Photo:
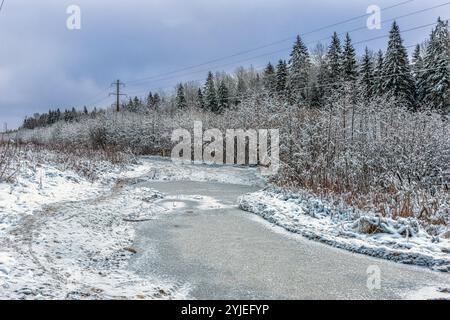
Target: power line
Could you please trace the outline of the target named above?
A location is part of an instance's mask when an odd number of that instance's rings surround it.
[[[217,65],[211,68],[221,68],[220,67],[232,65],[248,61],[286,51],[292,49],[292,47],[284,47],[276,50],[243,59],[222,65]],[[450,2],[447,2],[442,4],[426,8],[403,15],[388,19],[382,21],[381,23],[385,23],[398,20],[404,18],[408,17],[428,11],[439,8],[445,6],[449,6]],[[136,86],[141,86],[148,83],[167,80],[183,76],[205,72],[209,71],[212,69],[208,68],[178,75],[170,76],[171,77],[157,78],[150,79],[147,81],[139,81],[142,83]],[[360,27],[358,28],[342,32],[337,35],[341,35],[347,33],[352,33],[361,30],[363,30],[367,27]],[[311,41],[304,43],[307,45],[325,40],[332,37],[330,36],[316,40]],[[356,44],[372,41],[377,39],[373,39],[363,40],[359,42],[353,43]],[[430,25],[428,25],[417,27],[419,29]],[[413,31],[408,29],[401,32]],[[388,36],[380,36],[379,39],[383,38]]]
[[[153,79],[164,76],[177,73],[213,63],[249,53],[255,51],[288,41],[292,40],[295,36],[280,40],[247,50],[243,51],[227,56],[215,59],[196,65],[194,65],[183,68],[165,73],[163,73],[145,78],[128,81],[129,84],[138,83],[147,80]],[[365,14],[354,17],[335,23],[328,25],[300,34],[302,36],[308,35],[314,33],[336,26],[343,24],[365,17],[369,16],[371,14]],[[267,53],[239,61],[233,62],[233,64],[240,63],[244,61],[249,61],[261,57],[271,55],[286,51],[292,48],[289,47]],[[386,11],[415,1],[416,0],[407,0],[381,9],[382,11]],[[103,91],[96,95],[93,99],[97,98],[99,95],[103,94]],[[101,101],[106,100],[103,97]],[[161,80],[154,80],[157,81],[163,81]],[[194,73],[200,73],[199,71]],[[163,80],[169,80],[167,78]]]
[[[432,23],[431,23],[414,27],[409,29],[403,30],[402,33],[405,33],[424,28],[435,25],[438,23],[436,22]],[[373,38],[371,38],[363,40],[353,43],[353,45],[356,45],[372,41],[377,40],[384,38],[388,38],[389,34],[385,35],[384,35]],[[286,48],[272,52],[272,53],[276,53],[280,51],[285,51],[291,49],[290,47]],[[143,91],[135,91],[130,93],[143,93],[149,90],[141,90]],[[162,81],[171,79],[174,77],[169,77],[167,78],[158,80],[158,81]],[[197,80],[189,80],[192,81],[200,81],[205,79],[199,79]],[[405,47],[407,48],[415,46],[415,45]],[[152,90],[154,90],[154,88],[149,89]],[[250,59],[246,59],[246,60],[250,60],[251,58]],[[450,4],[450,1],[449,3],[446,4]],[[236,63],[235,61],[233,64]],[[193,72],[196,73],[198,72]]]
[[[115,93],[111,93],[108,95],[115,95],[116,97],[116,111],[119,112],[120,110],[120,97],[122,96],[126,96],[126,94],[120,93],[120,88],[126,85],[119,80],[115,81],[117,82],[111,84],[111,86],[115,86],[116,87],[116,91]]]
[[[291,37],[252,49],[244,51],[225,57],[208,61],[199,65],[191,66],[166,73],[132,81],[130,83],[144,82],[142,81],[154,79],[149,82],[170,80],[179,76],[175,76],[158,79],[156,78],[168,75],[178,73],[182,71],[191,69],[236,56],[242,55],[246,53],[254,51],[293,39],[296,37]],[[277,50],[243,59],[222,65],[215,66],[214,68],[222,67],[236,64],[266,56],[272,55],[276,53],[280,53],[292,49],[290,46]],[[449,5],[450,2],[446,2],[438,5],[411,12],[407,14],[381,21],[384,23],[400,19],[435,9],[441,7]],[[369,14],[365,14],[332,24],[301,34],[301,35],[305,35],[320,31],[335,26],[349,22],[366,16]],[[409,0],[411,1],[406,1],[381,9],[385,11],[408,3],[415,0]],[[377,37],[356,42],[354,45],[379,39],[388,37],[388,34],[383,36]],[[350,33],[365,29],[365,26],[342,32],[338,34]],[[402,32],[406,32],[430,26],[436,23],[424,25],[402,31]],[[183,76],[209,71],[210,69],[201,70],[187,73],[180,75]],[[307,42],[306,44],[324,40],[330,38],[330,36],[318,40]],[[148,90],[143,91],[135,91],[130,93],[143,93]],[[99,102],[106,100],[108,97],[100,99]],[[200,81],[204,78],[196,80],[188,80],[191,81]],[[101,95],[104,92],[100,92]]]
[[[283,39],[254,48],[239,52],[234,54],[211,60],[195,65],[193,65],[168,72],[139,79],[131,80],[127,81],[128,84],[130,84],[147,80],[166,75],[171,74],[177,73],[213,63],[249,53],[255,51],[265,48],[273,46],[293,39],[297,36],[291,36],[291,37]],[[300,34],[300,36],[304,36],[321,31],[359,19],[365,17],[372,15],[370,14],[365,14],[354,17],[335,23],[328,25]],[[382,9],[380,10],[385,11],[416,1],[414,0],[407,0]]]

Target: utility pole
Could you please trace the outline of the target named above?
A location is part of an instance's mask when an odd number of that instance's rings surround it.
[[[116,111],[119,112],[120,110],[120,96],[126,96],[126,94],[120,93],[120,88],[126,85],[119,80],[117,80],[117,81],[111,84],[111,86],[115,86],[116,87],[116,91],[115,93],[111,93],[108,95],[115,95],[116,97]]]

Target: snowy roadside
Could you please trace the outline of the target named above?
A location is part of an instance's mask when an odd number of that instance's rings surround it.
[[[329,201],[320,199],[306,192],[302,193],[292,193],[276,188],[267,188],[267,189],[244,195],[239,200],[239,207],[244,210],[258,215],[270,222],[291,232],[299,234],[309,239],[321,242],[339,248],[380,258],[387,259],[406,264],[411,264],[428,267],[434,270],[450,272],[450,239],[443,237],[436,237],[428,235],[414,219],[401,219],[396,220],[381,218],[366,212],[362,212],[349,208],[343,208],[335,205]]]
[[[239,168],[211,168],[207,166],[189,165],[178,166],[168,159],[156,157],[140,157],[136,163],[118,166],[105,162],[95,164],[99,167],[95,182],[57,164],[43,161],[38,165],[31,162],[24,163],[13,183],[0,183],[0,298],[10,299],[181,299],[189,297],[189,284],[173,284],[161,279],[141,277],[125,269],[129,259],[135,252],[131,247],[134,237],[134,227],[136,222],[152,219],[157,219],[159,215],[171,213],[164,205],[165,195],[148,188],[137,186],[139,182],[150,180],[163,180],[216,181],[226,183],[249,184],[262,183],[253,172]]]

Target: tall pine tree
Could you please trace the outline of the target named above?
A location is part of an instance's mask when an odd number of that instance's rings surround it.
[[[197,94],[197,100],[196,104],[198,108],[203,109],[205,108],[204,96],[203,95],[201,88],[199,88]]]
[[[448,21],[445,22],[439,18],[436,28],[432,32],[430,40],[428,44],[423,64],[424,64],[424,68],[419,85],[419,96],[425,105],[433,109],[438,110],[444,114],[448,114],[450,111],[450,34]]]
[[[283,97],[286,98],[287,96],[287,90],[288,70],[286,62],[287,61],[281,60],[279,60],[279,62],[277,66],[276,75],[276,92],[278,93],[279,97]]]
[[[382,50],[379,50],[377,54],[376,59],[373,75],[373,87],[372,92],[374,95],[381,96],[384,94],[383,89],[383,70],[384,56]]]
[[[176,103],[176,107],[181,110],[185,109],[187,108],[187,104],[184,92],[184,89],[183,84],[180,83],[177,87]]]
[[[310,69],[311,65],[309,53],[307,48],[300,37],[298,35],[290,56],[289,65],[289,76],[288,85],[294,101],[292,102],[299,102],[304,101],[308,99],[308,90]]]
[[[357,79],[358,71],[356,56],[355,50],[351,42],[351,38],[347,32],[344,46],[342,60],[342,67],[343,77],[344,81],[352,82]]]
[[[211,111],[216,110],[217,110],[217,97],[214,80],[214,76],[213,76],[212,72],[209,72],[208,75],[204,90],[205,106],[206,109]]]
[[[374,81],[373,77],[374,75],[373,60],[368,48],[366,46],[364,54],[362,58],[360,69],[359,88],[360,96],[363,97],[364,101],[369,101],[373,97]]]
[[[265,89],[268,91],[271,96],[276,92],[276,74],[275,69],[271,63],[269,62],[264,71],[264,76],[263,81]]]
[[[382,83],[382,91],[396,98],[400,105],[410,108],[414,105],[414,99],[415,95],[414,91],[414,82],[411,73],[407,51],[403,44],[403,41],[401,37],[400,30],[395,20],[390,31],[388,46],[383,65],[382,74],[383,78]]]
[[[325,81],[326,87],[324,88],[324,92],[327,97],[330,97],[332,95],[339,95],[342,87],[342,65],[343,67],[342,58],[342,50],[339,37],[335,31],[334,33],[327,53],[326,60],[326,65],[327,71]]]
[[[217,110],[213,110],[213,112],[219,113],[223,111],[229,107],[229,93],[228,89],[224,80],[222,80],[219,85],[217,92]]]

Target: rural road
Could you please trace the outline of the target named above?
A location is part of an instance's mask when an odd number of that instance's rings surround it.
[[[253,187],[207,182],[196,182],[177,181],[173,182],[141,182],[146,186],[156,189],[169,195],[160,205],[167,208],[168,213],[157,219],[138,224],[134,246],[138,252],[131,261],[129,268],[142,276],[155,275],[177,283],[189,283],[192,297],[198,299],[385,299],[426,298],[429,293],[435,293],[437,287],[450,287],[450,276],[444,273],[434,272],[424,268],[404,265],[352,253],[310,241],[283,231],[252,214],[244,212],[237,208],[237,199],[240,195],[257,189]],[[367,270],[368,266],[377,266],[381,272],[381,289],[369,290],[367,286]]]

